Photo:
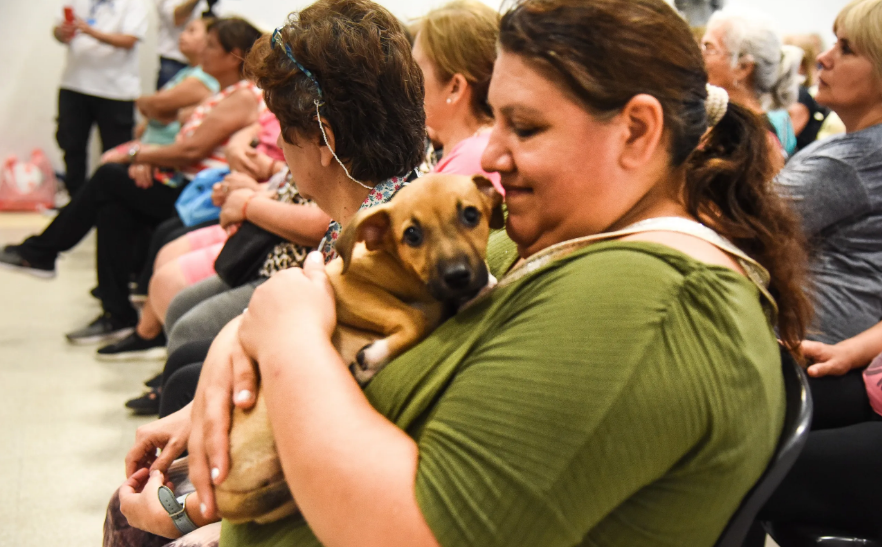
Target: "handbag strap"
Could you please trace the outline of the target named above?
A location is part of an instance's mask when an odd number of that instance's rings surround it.
[[[769,301],[775,307],[775,302],[768,290],[770,279],[767,270],[727,239],[705,225],[690,219],[679,217],[656,217],[637,222],[620,230],[587,236],[566,241],[553,245],[536,253],[524,262],[513,269],[499,281],[498,287],[509,285],[556,260],[594,243],[610,240],[633,234],[656,231],[665,231],[686,234],[700,239],[715,246],[732,257],[744,271],[747,277]]]

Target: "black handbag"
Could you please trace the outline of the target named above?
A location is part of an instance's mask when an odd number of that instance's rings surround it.
[[[214,264],[217,275],[228,285],[235,288],[257,279],[259,272],[269,255],[278,244],[285,240],[281,237],[259,227],[248,221],[244,221],[236,233],[229,238],[224,245]]]

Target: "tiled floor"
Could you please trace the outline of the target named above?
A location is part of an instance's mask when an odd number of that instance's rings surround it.
[[[67,344],[62,334],[90,322],[100,311],[100,305],[87,292],[95,285],[93,236],[58,261],[58,278],[48,281],[0,269],[0,410],[0,483],[5,491],[0,498],[0,546],[35,547],[40,546],[97,547],[101,544],[104,509],[113,490],[124,480],[124,456],[134,437],[134,430],[148,419],[131,417],[122,403],[142,390],[141,382],[161,367],[159,362],[102,363],[93,358],[95,347],[74,347]],[[2,213],[0,217],[0,244],[15,242],[39,230],[51,219],[43,215]]]
[[[87,293],[94,284],[94,236],[90,237],[58,261],[58,278],[48,281],[0,269],[0,475],[4,491],[0,498],[0,547],[98,547],[101,543],[105,506],[112,492],[124,479],[124,456],[134,438],[134,430],[149,419],[131,417],[122,404],[142,390],[141,382],[159,370],[161,362],[102,363],[93,358],[95,347],[76,347],[66,344],[63,333],[86,324],[101,311],[98,302]],[[0,245],[15,242],[41,230],[51,219],[43,215],[1,213],[0,218]]]

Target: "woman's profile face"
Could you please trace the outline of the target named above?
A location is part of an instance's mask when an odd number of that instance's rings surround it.
[[[507,225],[508,235],[517,243],[521,256],[528,256],[552,244],[576,237],[601,232],[620,219],[639,199],[639,190],[618,183],[618,151],[627,137],[618,114],[606,122],[596,119],[554,83],[535,70],[518,55],[502,50],[496,62],[489,90],[489,101],[495,114],[495,124],[482,160],[483,169],[500,173],[509,215]]]
[[[723,40],[725,35],[724,27],[718,24],[709,27],[702,39],[701,46],[709,83],[730,91],[735,87],[736,77],[732,62],[732,54],[726,47]]]
[[[855,51],[849,41],[847,34],[841,28],[837,33],[837,41],[830,49],[818,56],[819,69],[817,78],[818,84],[817,102],[836,111],[862,109],[876,107],[882,102],[882,79],[876,72],[869,58]]]
[[[202,54],[202,67],[205,72],[214,77],[218,77],[228,73],[233,70],[237,70],[241,63],[240,57],[235,54],[238,50],[236,49],[232,52],[228,52],[224,49],[219,40],[216,32],[214,30],[207,32],[205,47]]]
[[[444,92],[446,86],[439,81],[433,64],[426,54],[422,47],[419,33],[414,41],[413,52],[413,58],[422,71],[424,78],[424,86],[425,90],[424,105],[426,117],[426,127],[436,133],[440,124],[444,124],[446,99]]]
[[[179,48],[182,53],[187,56],[195,56],[201,63],[201,57],[206,45],[206,27],[204,22],[200,19],[194,19],[188,23],[179,38]]]

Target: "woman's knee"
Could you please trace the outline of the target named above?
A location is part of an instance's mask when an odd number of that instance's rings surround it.
[[[154,269],[158,270],[173,260],[182,256],[192,250],[188,237],[185,234],[164,245],[160,250],[155,260]]]

